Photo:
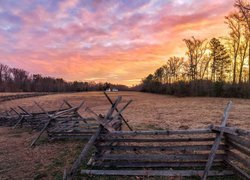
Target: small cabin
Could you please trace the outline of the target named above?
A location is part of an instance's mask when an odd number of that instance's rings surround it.
[[[107,91],[105,92],[111,92],[111,89],[109,88],[105,90]]]

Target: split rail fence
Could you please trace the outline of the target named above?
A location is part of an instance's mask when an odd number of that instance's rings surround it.
[[[4,96],[0,96],[0,103],[3,102],[13,100],[24,98],[34,97],[39,96],[43,96],[48,95],[53,93],[46,93],[40,92],[42,93],[34,93],[20,94],[10,95]]]
[[[51,111],[47,111],[40,103],[34,101],[35,105],[41,110],[38,112],[31,112],[25,108],[19,105],[17,108],[12,108],[8,111],[4,112],[0,114],[0,125],[13,127],[13,129],[23,127],[30,128],[39,132],[36,138],[31,142],[31,147],[35,145],[42,135],[46,133],[50,140],[75,139],[88,140],[95,132],[99,125],[98,121],[96,121],[96,117],[100,118],[103,115],[98,115],[88,107],[85,108],[85,111],[89,111],[90,113],[94,114],[95,117],[83,117],[78,111],[84,106],[84,102],[77,106],[74,106],[64,99],[63,102],[59,108],[55,110]],[[113,107],[113,103],[109,96],[105,92],[104,94],[109,102]],[[119,117],[124,121],[128,128],[132,130],[125,119],[120,115]],[[118,111],[116,107],[113,111]],[[63,108],[66,104],[67,108]]]
[[[250,167],[250,132],[245,130],[229,127],[226,126],[230,109],[233,102],[229,102],[224,111],[223,117],[220,126],[211,126],[205,129],[181,130],[167,130],[145,131],[124,131],[111,128],[107,124],[105,119],[99,119],[100,126],[84,147],[81,153],[69,171],[64,173],[64,179],[70,179],[76,175],[79,170],[81,175],[128,176],[160,176],[173,177],[197,176],[204,180],[211,176],[236,176],[245,179],[250,179],[249,173]],[[84,169],[78,169],[83,162],[87,162]],[[107,116],[111,125],[112,123],[112,114]],[[94,148],[94,153],[89,157],[90,151]],[[110,110],[112,113],[112,106]]]
[[[65,100],[58,109],[51,111],[47,111],[39,103],[35,102],[36,106],[40,109],[40,112],[30,112],[23,107],[18,106],[18,110],[11,108],[11,110],[0,114],[0,125],[11,126],[14,128],[25,127],[29,127],[40,132],[30,145],[34,146],[42,135],[46,132],[50,139],[77,139],[88,140],[72,167],[69,171],[65,171],[64,175],[64,179],[70,179],[79,173],[83,175],[127,176],[159,176],[174,177],[197,176],[204,180],[211,176],[236,176],[245,179],[250,179],[250,132],[242,129],[227,126],[229,112],[232,106],[232,102],[228,103],[224,111],[221,123],[218,127],[213,125],[204,129],[174,130],[134,131],[122,114],[132,102],[132,99],[121,106],[122,96],[118,96],[114,102],[106,93],[104,93],[111,106],[106,114],[98,114],[86,106],[85,111],[91,113],[93,117],[83,117],[79,112],[85,103],[74,106]],[[84,170],[79,168],[83,162],[87,162]],[[123,125],[127,126],[128,131],[123,131]],[[63,108],[66,104],[67,108]]]

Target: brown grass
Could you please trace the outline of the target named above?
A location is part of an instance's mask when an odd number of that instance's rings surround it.
[[[250,129],[250,124],[248,120],[250,117],[250,100],[242,99],[212,98],[200,97],[176,98],[178,97],[135,92],[120,92],[116,93],[110,93],[112,99],[119,95],[123,96],[123,103],[131,99],[134,101],[132,103],[123,114],[128,119],[130,124],[136,129],[154,128],[168,129],[191,128],[196,128],[207,127],[210,123],[219,124],[222,116],[223,110],[229,100],[233,100],[233,107],[230,113],[229,120],[229,126],[236,126],[247,129]],[[36,97],[0,103],[0,111],[6,110],[11,107],[16,107],[16,105],[20,105],[32,111],[41,111],[34,105],[34,101],[39,102],[46,110],[57,109],[61,104],[64,98],[75,105],[79,104],[83,99],[85,102],[85,107],[87,106],[99,113],[105,113],[110,105],[107,100],[101,92],[85,92],[81,93],[60,94]],[[81,113],[86,114],[83,107]]]
[[[109,93],[113,100],[118,95],[123,95],[123,103],[132,98],[133,102],[124,113],[124,117],[129,120],[129,124],[135,129],[177,129],[204,128],[211,124],[219,125],[223,110],[229,99],[223,98],[178,98],[170,96],[133,92],[120,92],[116,93]],[[17,179],[34,178],[55,179],[61,176],[63,171],[64,167],[69,167],[80,150],[83,144],[78,142],[57,142],[49,143],[46,141],[39,146],[33,149],[29,148],[30,143],[37,134],[37,132],[28,133],[28,130],[12,130],[8,128],[0,128],[0,179]],[[6,110],[10,107],[14,107],[21,105],[30,110],[35,111],[40,111],[33,103],[34,100],[38,102],[47,110],[58,108],[64,98],[75,104],[80,104],[81,100],[85,101],[86,105],[98,113],[105,113],[110,106],[107,100],[101,92],[60,94],[22,99],[0,103],[0,111]],[[238,99],[232,99],[234,105],[230,113],[228,124],[234,126],[250,130],[250,125],[249,121],[250,115],[250,100]],[[82,107],[81,114],[89,116]]]

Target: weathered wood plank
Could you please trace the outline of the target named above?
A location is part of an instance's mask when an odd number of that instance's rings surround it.
[[[225,161],[238,175],[244,179],[249,180],[250,179],[250,175],[248,174],[240,168],[238,167],[234,164],[228,160],[225,160]]]
[[[226,129],[228,129],[237,133],[237,135],[241,136],[250,137],[250,131],[245,129],[241,129],[234,127],[226,127]]]
[[[133,131],[132,127],[128,124],[128,121],[124,118],[122,114],[120,114],[120,118],[121,117],[123,121],[129,129],[129,130]],[[104,94],[110,103],[112,106],[113,104],[113,103],[111,99],[107,94],[105,91]],[[116,112],[118,112],[118,110],[119,109],[115,108]]]
[[[213,126],[210,128],[214,131],[219,132],[223,131],[223,133],[234,135],[238,135],[237,131],[238,130],[225,127],[217,126]]]
[[[21,116],[17,122],[13,127],[14,130],[24,119],[24,116]]]
[[[124,151],[137,151],[141,150],[150,151],[154,150],[163,151],[206,151],[211,150],[212,145],[192,145],[174,146],[144,146],[126,145],[109,146],[101,145],[97,145],[99,146],[95,146],[99,149],[109,150]],[[225,150],[226,148],[226,146],[224,145],[219,145],[221,146],[217,149],[220,150]]]
[[[140,162],[134,161],[136,162],[127,161],[125,162],[119,161],[115,162],[103,162],[100,164],[97,163],[95,166],[95,164],[92,166],[97,167],[101,167],[110,168],[114,167],[119,168],[157,168],[161,167],[168,168],[178,168],[182,167],[189,168],[200,167],[204,167],[206,164],[206,162],[191,162],[193,161],[187,162]],[[225,164],[221,161],[218,161],[213,164],[214,167],[222,166]]]
[[[77,132],[75,131],[71,131],[67,132],[61,131],[61,129],[60,127],[60,131],[54,131],[56,130],[49,132],[52,134],[63,134],[61,135],[66,134],[77,134],[81,135],[82,134],[87,134],[85,133],[89,134],[92,134],[96,132],[96,129],[86,130],[80,129],[82,130]]]
[[[182,138],[151,138],[123,138],[125,139],[117,138],[110,138],[108,137],[104,139],[100,139],[101,143],[102,141],[115,142],[129,142],[144,143],[151,142],[149,143],[156,142],[189,142],[193,141],[196,142],[213,141],[216,139],[214,138],[184,138],[186,137]]]
[[[27,114],[32,117],[33,115],[26,110],[20,106],[17,107]]]
[[[250,167],[250,158],[243,157],[239,155],[232,151],[228,151],[227,153],[227,157],[229,160],[233,160],[238,161],[238,162],[243,164],[244,166],[249,167]]]
[[[111,136],[118,136],[133,135],[169,135],[182,134],[186,135],[187,134],[202,134],[213,133],[210,128],[206,128],[208,129],[201,129],[185,130],[162,130],[146,131],[114,131],[109,133],[108,135]]]
[[[18,112],[13,108],[10,109],[17,114],[19,117],[20,115],[20,113]]]
[[[250,131],[241,129],[237,129],[237,133],[240,135],[250,137]]]
[[[114,103],[113,103],[111,107],[104,118],[106,120],[111,117],[113,113],[122,99],[122,97],[120,96],[118,96]]]
[[[230,135],[226,135],[226,137],[228,141],[232,141],[237,143],[245,147],[250,149],[250,140],[249,139],[245,139],[241,137]]]
[[[62,117],[60,116],[66,115],[73,112],[77,109],[78,109],[78,107],[74,107],[63,111],[61,111],[55,114],[53,114],[53,118]]]
[[[247,155],[250,156],[250,150],[239,144],[234,142],[235,141],[228,141],[227,144],[228,144],[234,148],[242,153]]]
[[[209,154],[108,154],[101,157],[96,157],[97,159],[102,160],[118,160],[116,161],[123,160],[136,160],[140,161],[147,160],[145,161],[152,160],[168,161],[173,160],[205,160],[207,159]],[[225,157],[225,154],[216,154],[215,159],[221,159]]]
[[[33,102],[43,111],[45,115],[48,115],[46,116],[50,118],[51,116],[40,104],[35,101]]]
[[[204,169],[204,173],[202,177],[202,180],[206,180],[210,169],[212,165],[214,158],[215,160],[216,151],[217,151],[223,136],[224,131],[223,127],[225,127],[226,126],[229,114],[229,110],[231,109],[232,104],[231,100],[227,105],[224,111],[224,112],[221,124],[222,129],[221,130],[219,134],[217,134],[216,138],[213,145],[210,153],[208,159],[205,170]]]
[[[117,119],[121,114],[129,105],[130,104],[132,103],[132,100],[130,100],[125,104],[124,108],[123,106],[120,110],[119,109],[117,113],[113,118],[113,119]],[[116,107],[115,109],[117,109]]]
[[[87,124],[89,123],[79,114],[77,110],[78,110],[78,108],[75,112],[75,114],[79,117]],[[65,104],[71,108],[73,107],[68,101],[64,100],[63,100]]]
[[[34,97],[38,96],[42,96],[51,94],[53,93],[34,93],[30,94],[22,94],[14,95],[4,96],[0,96],[0,102],[2,102],[12,100],[24,98]]]
[[[67,139],[82,140],[88,140],[93,136],[91,135],[83,135],[79,136],[51,136],[50,139],[55,140],[62,140]]]
[[[201,176],[203,172],[204,171],[196,170],[81,170],[81,174],[96,175],[102,175],[121,176]],[[229,170],[226,170],[222,171],[210,171],[208,174],[208,176],[229,176],[235,174],[231,171]]]
[[[50,119],[45,125],[38,135],[32,142],[30,146],[30,147],[34,146],[37,141],[47,128],[49,125],[52,119]]]
[[[82,151],[79,156],[74,163],[71,169],[69,176],[74,176],[77,171],[77,170],[83,160],[84,161],[86,159],[88,154],[90,150],[94,144],[96,140],[101,132],[103,128],[104,127],[100,126],[99,127],[94,135],[90,138],[88,142],[84,147]]]
[[[59,112],[61,109],[62,111],[62,108],[65,103],[63,102],[60,106],[56,112],[54,112],[55,114]]]

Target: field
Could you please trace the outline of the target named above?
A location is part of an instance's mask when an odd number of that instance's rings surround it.
[[[113,99],[120,94],[123,98],[123,102],[127,102],[131,98],[133,101],[123,114],[130,124],[135,130],[144,129],[181,129],[204,128],[212,124],[219,125],[224,108],[229,100],[233,100],[233,107],[230,113],[228,126],[236,126],[245,129],[250,129],[250,125],[249,121],[250,115],[250,100],[217,98],[180,98],[169,96],[135,92],[119,92],[109,94]],[[37,132],[30,132],[24,129],[20,129],[14,130],[10,128],[0,127],[0,179],[24,179],[29,178],[42,179],[51,179],[60,178],[65,167],[70,167],[75,158],[85,144],[81,142],[47,142],[46,139],[39,141],[40,145],[31,150],[29,147],[30,143],[37,134]],[[20,105],[32,111],[38,111],[33,101],[39,102],[46,110],[55,109],[59,107],[64,98],[73,104],[79,104],[84,99],[86,105],[96,112],[104,114],[110,106],[109,102],[101,92],[82,92],[84,93],[59,94],[8,101],[0,104],[0,112],[16,106]],[[80,111],[82,115],[89,116],[91,115],[85,112],[83,107]]]

